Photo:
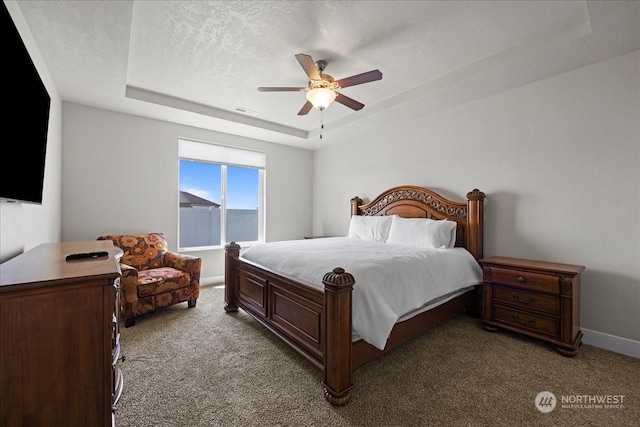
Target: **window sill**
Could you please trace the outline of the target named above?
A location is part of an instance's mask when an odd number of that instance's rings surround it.
[[[216,250],[224,250],[226,245],[215,245],[213,246],[206,246],[194,247],[178,248],[178,252],[182,253],[191,252],[198,252]],[[242,249],[257,245],[263,243],[258,241],[252,241],[250,242],[237,242]]]

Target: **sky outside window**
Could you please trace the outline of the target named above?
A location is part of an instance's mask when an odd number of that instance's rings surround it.
[[[180,191],[185,191],[213,202],[221,204],[221,165],[210,163],[186,160],[180,160]],[[258,209],[258,197],[259,171],[254,168],[227,166],[227,209]]]
[[[254,168],[227,166],[227,209],[258,209],[259,179],[259,171]]]

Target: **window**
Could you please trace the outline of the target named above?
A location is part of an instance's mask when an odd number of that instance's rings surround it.
[[[247,243],[264,242],[264,180],[266,159],[264,153],[232,147],[179,139],[179,250],[197,249],[222,246],[229,242]]]

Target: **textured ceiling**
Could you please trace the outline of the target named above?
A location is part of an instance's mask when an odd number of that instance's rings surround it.
[[[640,49],[640,1],[604,1],[278,1],[31,1],[18,3],[60,93],[64,100],[312,149],[331,143],[331,132],[357,133],[358,126],[369,126],[379,120],[400,120],[407,115],[419,116],[508,90],[612,57]],[[306,116],[296,116],[305,101],[304,92],[258,92],[257,86],[307,86],[307,77],[293,55],[304,53],[329,62],[325,73],[339,79],[378,68],[383,74],[382,80],[342,89],[343,94],[367,105],[357,112],[335,102],[323,112],[314,109]],[[321,122],[325,123],[324,139],[318,139]],[[236,108],[246,109],[254,114],[239,113]]]

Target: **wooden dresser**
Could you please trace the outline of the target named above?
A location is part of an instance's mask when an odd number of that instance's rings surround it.
[[[498,327],[521,333],[553,343],[559,353],[565,356],[575,356],[581,343],[582,335],[579,324],[580,308],[579,300],[580,290],[580,275],[585,267],[581,266],[503,257],[489,257],[478,261],[483,266],[483,327],[489,331],[496,331]]]
[[[119,313],[118,288],[120,273],[118,261],[123,252],[109,241],[90,241],[43,244],[0,265],[0,425],[4,427],[23,426],[58,426],[75,427],[111,426],[114,422],[113,412],[123,384],[118,362],[120,355],[118,320]],[[65,261],[66,254],[105,251],[109,254],[103,258]]]

